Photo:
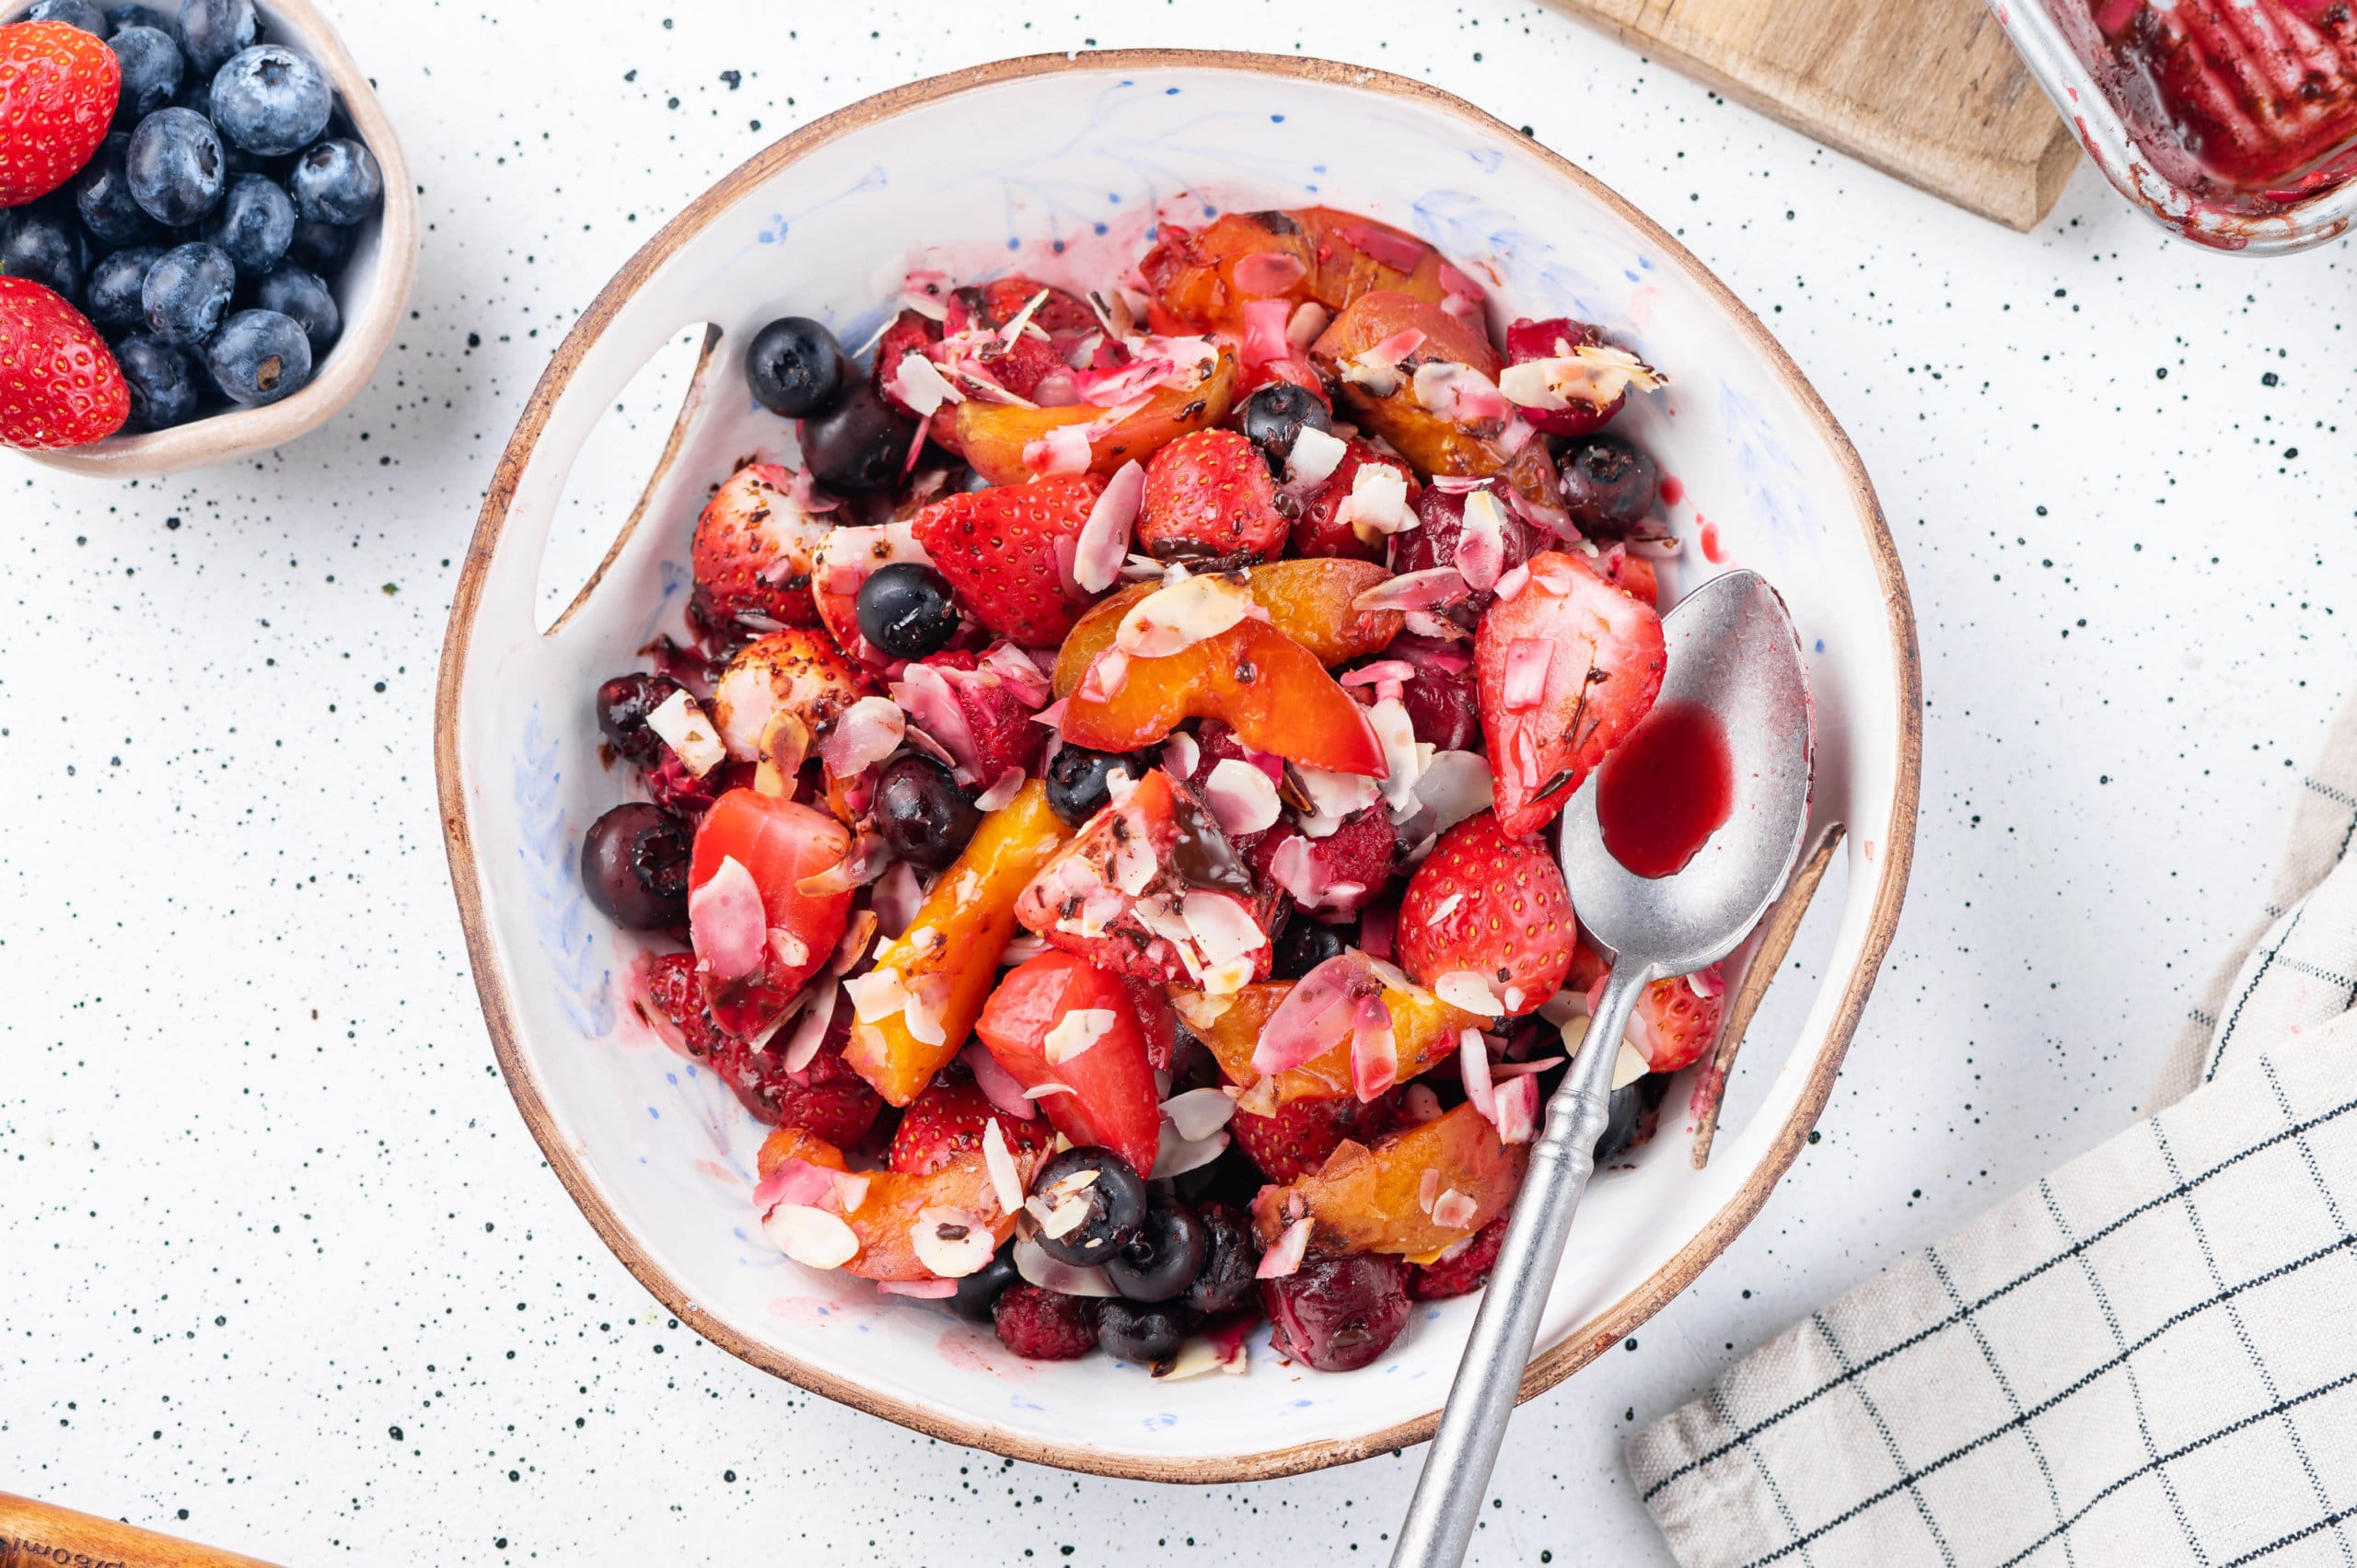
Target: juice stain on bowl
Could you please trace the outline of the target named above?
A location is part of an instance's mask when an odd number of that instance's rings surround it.
[[[1734,778],[1731,750],[1721,722],[1709,708],[1686,702],[1658,704],[1603,765],[1597,782],[1596,810],[1604,844],[1620,863],[1640,877],[1663,877],[1680,872],[1732,813]]]

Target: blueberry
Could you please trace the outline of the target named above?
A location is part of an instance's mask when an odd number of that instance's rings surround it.
[[[1298,981],[1320,964],[1335,957],[1357,940],[1356,924],[1329,925],[1297,912],[1285,925],[1274,945],[1271,979]]]
[[[1153,764],[1142,756],[1102,752],[1066,743],[1051,758],[1045,774],[1046,799],[1052,811],[1068,826],[1076,828],[1109,803],[1109,774],[1116,765],[1125,770],[1132,781],[1143,780]]]
[[[172,41],[176,49],[180,46],[181,33],[177,16],[145,4],[117,5],[105,10],[105,18],[114,36],[133,28],[149,28],[162,32]]]
[[[1135,1237],[1104,1265],[1110,1282],[1130,1302],[1166,1303],[1185,1295],[1202,1272],[1210,1256],[1210,1234],[1192,1208],[1174,1199],[1155,1201]]]
[[[137,329],[145,323],[143,288],[148,272],[164,252],[159,247],[146,246],[118,250],[102,259],[91,269],[83,308],[93,323],[104,330]]]
[[[964,849],[979,827],[981,814],[969,796],[958,787],[949,770],[931,757],[910,752],[890,762],[877,779],[873,809],[877,832],[898,856],[923,871],[938,871],[949,865]]]
[[[200,401],[200,382],[185,355],[178,349],[153,337],[142,335],[126,338],[114,351],[130,395],[130,424],[151,431],[183,424],[197,412]]]
[[[1272,474],[1282,475],[1302,428],[1310,427],[1331,434],[1332,417],[1324,404],[1306,389],[1288,381],[1272,381],[1258,389],[1246,399],[1239,420],[1239,429],[1262,453]]]
[[[296,218],[293,202],[280,187],[259,174],[244,174],[232,180],[221,204],[203,226],[203,238],[228,255],[242,275],[258,276],[276,265],[291,242]]]
[[[75,211],[95,249],[105,252],[153,237],[155,224],[133,195],[125,173],[125,157],[131,138],[122,133],[109,134],[90,160],[75,178],[70,191]]]
[[[636,802],[614,807],[598,819],[585,837],[581,858],[581,882],[590,902],[617,925],[629,930],[660,930],[678,925],[686,920],[691,834],[676,817],[651,803]]]
[[[1198,1216],[1207,1234],[1209,1245],[1205,1264],[1187,1293],[1187,1304],[1203,1313],[1226,1313],[1252,1303],[1257,1294],[1256,1275],[1260,1254],[1248,1211],[1237,1204],[1213,1201],[1201,1206]]]
[[[170,105],[183,83],[183,59],[178,45],[169,34],[155,27],[138,26],[120,29],[109,41],[121,67],[122,80],[117,113],[118,123],[133,125],[149,114]]]
[[[883,652],[899,659],[921,659],[943,647],[957,632],[961,620],[948,580],[928,564],[903,562],[888,564],[872,573],[861,586],[854,604],[861,635]]]
[[[1194,1321],[1193,1312],[1183,1306],[1139,1305],[1109,1298],[1099,1305],[1097,1328],[1099,1345],[1117,1359],[1148,1366],[1175,1358]]]
[[[340,308],[331,291],[320,278],[303,268],[288,263],[273,268],[262,278],[256,300],[260,307],[289,317],[303,328],[311,346],[315,365],[321,360],[341,334]]]
[[[1650,514],[1658,494],[1658,469],[1645,450],[1615,435],[1598,434],[1576,439],[1565,447],[1558,460],[1563,505],[1584,535],[1608,540],[1622,539]]]
[[[1625,1155],[1642,1140],[1648,1116],[1656,1110],[1665,1098],[1669,1079],[1667,1074],[1647,1074],[1610,1093],[1606,1129],[1599,1138],[1593,1157],[1598,1167]]]
[[[174,101],[174,107],[185,108],[209,121],[211,117],[211,77],[200,74],[185,77],[180,90]]]
[[[1055,1211],[1062,1203],[1076,1202],[1086,1206],[1080,1223],[1056,1236],[1041,1228],[1034,1239],[1051,1257],[1081,1268],[1105,1263],[1130,1243],[1145,1221],[1147,1195],[1144,1180],[1120,1155],[1101,1146],[1081,1145],[1052,1156],[1036,1175],[1031,1191]],[[1093,1176],[1085,1185],[1074,1184],[1074,1179]]]
[[[323,72],[307,57],[278,44],[261,44],[240,52],[219,69],[212,85],[212,101],[215,124],[225,138],[249,152],[268,157],[295,153],[316,142],[327,127],[332,107],[332,90]]]
[[[199,74],[208,81],[231,57],[256,43],[258,22],[252,0],[182,0],[179,19],[187,54]]]
[[[322,277],[337,273],[352,253],[357,238],[354,230],[348,227],[298,219],[286,259]]]
[[[1020,1276],[1012,1260],[1012,1246],[1001,1249],[981,1269],[958,1279],[956,1293],[950,1299],[951,1309],[958,1316],[980,1324],[993,1321],[993,1309],[999,1296],[1010,1286],[1019,1282]]]
[[[902,472],[917,426],[885,404],[865,379],[853,379],[845,389],[840,401],[830,411],[805,421],[800,437],[806,464],[814,478],[838,492],[885,489],[896,482]]]
[[[161,110],[143,120],[132,135],[126,157],[129,184],[137,202],[156,221],[173,227],[190,226],[211,212],[222,194],[226,175],[223,147],[211,123],[193,110],[176,107]]]
[[[269,405],[298,392],[310,382],[313,366],[310,345],[302,327],[287,316],[267,309],[250,309],[232,315],[205,346],[205,364],[215,383],[234,401],[247,406]]]
[[[60,22],[78,29],[102,39],[108,36],[110,29],[103,13],[91,0],[38,0],[26,14],[24,20]]]
[[[844,357],[835,336],[822,324],[806,318],[791,317],[771,321],[753,339],[747,352],[746,375],[752,397],[766,409],[790,418],[808,417],[832,405],[842,391],[845,370]]]
[[[218,328],[236,285],[236,268],[225,252],[208,244],[190,243],[168,250],[151,266],[143,286],[143,308],[149,331],[167,343],[183,346],[195,344]]]
[[[82,243],[72,205],[62,196],[0,214],[0,221],[6,221],[5,238],[0,238],[0,273],[27,278],[48,286],[72,303],[80,303],[86,276]]]
[[[377,211],[383,195],[382,175],[372,155],[358,142],[345,138],[331,138],[313,145],[297,158],[288,183],[301,215],[308,220],[340,225],[358,224]]]

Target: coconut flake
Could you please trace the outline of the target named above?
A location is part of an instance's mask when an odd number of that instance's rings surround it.
[[[1166,657],[1230,629],[1256,612],[1266,617],[1246,587],[1225,577],[1199,575],[1159,589],[1142,599],[1124,615],[1115,634],[1114,650],[1138,657]]]
[[[921,976],[909,985],[901,1014],[904,1025],[911,1038],[925,1045],[938,1046],[947,1042],[943,1015],[953,982],[952,976],[937,972]]]
[[[1050,1066],[1059,1067],[1084,1053],[1112,1032],[1118,1022],[1118,1015],[1110,1008],[1083,1008],[1069,1011],[1048,1031],[1044,1042],[1044,1057]]]
[[[831,1270],[851,1261],[860,1252],[860,1239],[842,1217],[820,1208],[798,1204],[780,1204],[761,1223],[765,1234],[789,1259],[810,1267]]]
[[[1233,895],[1210,889],[1189,889],[1181,900],[1180,913],[1190,937],[1210,965],[1218,966],[1250,956],[1267,946],[1269,939],[1245,905]]]
[[[1341,819],[1376,804],[1382,796],[1378,781],[1360,775],[1336,772],[1296,763],[1293,772],[1315,816],[1330,823],[1321,832],[1316,825],[1305,820],[1304,830],[1314,838],[1328,837]]]
[[[1401,1113],[1410,1125],[1420,1125],[1437,1119],[1443,1112],[1437,1095],[1429,1085],[1420,1082],[1409,1084],[1403,1094],[1400,1103]]]
[[[1418,1210],[1429,1216],[1441,1191],[1441,1176],[1437,1167],[1426,1167],[1420,1175],[1417,1199]]]
[[[1440,975],[1430,988],[1441,1000],[1462,1010],[1492,1017],[1501,1016],[1503,1009],[1486,977],[1475,971],[1456,969]]]
[[[978,747],[961,704],[939,667],[920,663],[909,663],[890,688],[891,698],[929,738],[948,753],[955,769],[965,782],[979,782]]]
[[[1528,565],[1525,563],[1510,569],[1500,577],[1493,590],[1499,601],[1509,602],[1517,598],[1529,580]]]
[[[1201,760],[1200,745],[1194,736],[1184,730],[1174,732],[1165,745],[1161,760],[1164,767],[1178,779],[1191,779]]]
[[[1033,1239],[1018,1236],[1014,1244],[1013,1260],[1019,1275],[1028,1283],[1064,1295],[1103,1298],[1116,1297],[1120,1294],[1102,1267],[1081,1268],[1050,1257]]]
[[[838,1210],[845,1214],[855,1214],[865,1202],[872,1179],[869,1174],[841,1171],[829,1171]]]
[[[814,1207],[833,1193],[832,1171],[797,1157],[783,1160],[758,1182],[751,1196],[756,1214],[764,1215],[779,1203]]]
[[[829,774],[835,779],[850,778],[888,759],[900,745],[907,727],[907,715],[898,704],[882,697],[865,695],[843,712],[833,729],[819,746],[819,754]]]
[[[1291,346],[1285,334],[1290,310],[1288,303],[1281,298],[1249,300],[1243,306],[1244,331],[1239,352],[1240,364],[1247,369],[1288,355]]]
[[[1024,465],[1037,475],[1076,474],[1088,470],[1093,456],[1086,424],[1074,423],[1054,426],[1039,438],[1026,444],[1020,456]]]
[[[1361,1102],[1370,1102],[1392,1086],[1397,1079],[1398,1060],[1396,1040],[1387,1005],[1380,993],[1359,998],[1354,1012],[1351,1057],[1354,1090]]]
[[[1477,592],[1493,588],[1504,570],[1504,512],[1492,492],[1485,490],[1470,493],[1465,499],[1460,534],[1454,560],[1468,587]]]
[[[1419,800],[1434,814],[1434,832],[1440,832],[1493,805],[1493,776],[1486,760],[1479,754],[1461,750],[1442,750],[1425,760],[1415,788]]]
[[[1349,451],[1346,444],[1328,432],[1305,424],[1298,432],[1289,454],[1286,473],[1286,486],[1296,491],[1306,491],[1323,483],[1331,476]],[[1390,471],[1387,465],[1369,464],[1364,469],[1381,469]]]
[[[1356,998],[1382,989],[1370,976],[1368,959],[1348,950],[1317,966],[1293,986],[1263,1025],[1250,1062],[1255,1071],[1267,1078],[1302,1065],[1339,1045],[1353,1028]]]
[[[902,1012],[911,998],[898,970],[887,967],[842,981],[842,988],[852,1000],[856,1019],[863,1024],[875,1024]]]
[[[726,760],[726,749],[716,730],[700,704],[683,689],[676,691],[647,714],[646,724],[698,778],[702,778]]]
[[[1256,1278],[1262,1280],[1288,1277],[1297,1272],[1306,1255],[1312,1226],[1311,1221],[1305,1215],[1291,1222],[1285,1226],[1277,1242],[1264,1252],[1256,1272]]]
[[[1406,474],[1387,462],[1363,462],[1353,472],[1351,491],[1336,507],[1335,523],[1387,536],[1419,528],[1421,521],[1409,503]]]
[[[1220,1087],[1205,1087],[1187,1091],[1163,1102],[1160,1109],[1182,1139],[1190,1142],[1203,1140],[1227,1124],[1236,1109],[1236,1101]]]
[[[1359,611],[1426,610],[1452,604],[1466,597],[1469,584],[1457,565],[1448,565],[1396,575],[1355,596],[1352,607]]]
[[[1155,1165],[1149,1174],[1151,1179],[1167,1179],[1207,1166],[1220,1157],[1229,1144],[1230,1133],[1223,1128],[1201,1139],[1190,1140],[1175,1136],[1171,1126],[1165,1122]]]
[[[974,804],[981,811],[988,812],[999,810],[1011,803],[1020,792],[1027,776],[1023,769],[1016,765],[1003,770],[990,787],[976,797]]]
[[[1092,594],[1104,593],[1117,579],[1129,550],[1145,477],[1142,466],[1132,459],[1117,470],[1097,498],[1076,540],[1072,575],[1082,588]]]
[[[964,1277],[985,1266],[996,1249],[996,1242],[989,1227],[978,1217],[963,1210],[944,1206],[929,1206],[920,1209],[910,1227],[911,1245],[917,1259],[934,1274],[946,1281]]]
[[[1430,749],[1417,743],[1413,721],[1399,696],[1384,696],[1372,706],[1366,716],[1383,751],[1387,771],[1378,788],[1396,820],[1403,820],[1421,807],[1416,790],[1423,757]]]
[[[1463,1229],[1470,1226],[1480,1212],[1475,1199],[1451,1187],[1440,1193],[1432,1205],[1431,1217],[1436,1225],[1448,1229]]]
[[[889,852],[878,833],[862,831],[846,848],[843,857],[833,865],[796,881],[795,891],[806,897],[818,898],[848,892],[870,883],[882,874],[889,863]]]
[[[1287,323],[1285,333],[1288,343],[1296,353],[1306,352],[1324,331],[1332,319],[1331,314],[1320,302],[1306,300],[1295,309]]]
[[[911,351],[905,354],[896,366],[886,389],[921,417],[930,417],[946,403],[953,404],[966,401],[965,395],[922,353]]]
[[[953,1279],[924,1279],[911,1281],[880,1281],[876,1283],[879,1295],[930,1300],[948,1299],[956,1296],[958,1286]]]
[[[1720,965],[1713,964],[1702,970],[1696,970],[1685,977],[1688,986],[1700,997],[1706,1000],[1713,999],[1724,994],[1724,987]]]
[[[821,980],[813,989],[797,1019],[793,1034],[787,1040],[782,1062],[788,1074],[798,1074],[807,1067],[819,1051],[836,1010],[840,987],[834,980]]]
[[[725,856],[711,878],[690,893],[689,909],[691,944],[699,960],[715,980],[727,984],[761,971],[768,950],[768,925],[761,890],[749,870],[732,856]]]
[[[976,1083],[995,1109],[1018,1121],[1028,1121],[1038,1114],[1030,1095],[979,1039],[970,1041],[958,1055],[973,1074]]]
[[[998,1119],[993,1118],[986,1122],[981,1141],[985,1168],[1002,1210],[1010,1214],[1017,1213],[1023,1208],[1025,1193],[1021,1176]]]
[[[1249,762],[1233,758],[1223,758],[1214,764],[1204,784],[1204,797],[1222,830],[1231,837],[1265,830],[1275,823],[1281,812],[1281,796],[1265,771]]]
[[[1616,1090],[1634,1083],[1651,1072],[1650,1063],[1636,1044],[1624,1039],[1619,1047],[1611,1087]],[[1580,1028],[1581,1038],[1585,1040],[1585,1027],[1589,1020],[1573,1020]],[[1565,1024],[1562,1030],[1568,1044],[1573,1024]]]
[[[1486,1044],[1480,1030],[1469,1028],[1460,1036],[1458,1050],[1460,1074],[1468,1100],[1484,1119],[1496,1122],[1496,1103]]]
[[[896,940],[911,926],[923,904],[924,895],[912,866],[904,862],[895,862],[874,885],[870,900],[879,934],[888,940]]]
[[[1507,1080],[1496,1086],[1494,1121],[1502,1142],[1510,1144],[1530,1142],[1536,1132],[1539,1102],[1538,1085],[1536,1076],[1521,1075]]]

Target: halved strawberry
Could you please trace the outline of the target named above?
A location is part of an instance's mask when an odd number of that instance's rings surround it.
[[[1413,979],[1458,1006],[1467,1002],[1446,977],[1469,973],[1513,1016],[1533,1012],[1559,989],[1571,963],[1577,930],[1564,878],[1551,853],[1536,838],[1513,838],[1502,833],[1495,813],[1484,810],[1448,830],[1411,879],[1400,906],[1397,935],[1399,963]]]
[[[1016,920],[1050,944],[1117,973],[1225,993],[1269,973],[1272,954],[1269,935],[1278,900],[1260,887],[1193,789],[1156,768],[1126,796],[1091,818],[1017,898]]]
[[[1226,563],[1271,559],[1280,552],[1290,532],[1290,523],[1277,511],[1275,488],[1260,451],[1239,432],[1217,428],[1186,435],[1155,453],[1146,469],[1144,494],[1134,528],[1138,546],[1158,559],[1212,560]]]
[[[699,517],[691,543],[691,565],[696,586],[710,616],[764,628],[815,625],[819,618],[812,592],[814,553],[830,530],[828,523],[807,513],[792,497],[793,473],[778,464],[757,463],[742,468],[723,483]]]
[[[749,789],[736,789],[719,797],[699,824],[691,862],[689,903],[691,929],[707,1001],[721,1027],[740,1037],[756,1038],[775,1020],[796,992],[828,961],[847,923],[853,892],[805,894],[798,884],[842,862],[850,847],[850,832],[840,823],[813,808]]]
[[[976,1033],[997,1062],[1026,1089],[1059,1083],[1071,1090],[1042,1095],[1037,1104],[1051,1124],[1075,1144],[1112,1147],[1142,1175],[1150,1174],[1156,1157],[1161,1120],[1156,1082],[1129,993],[1121,980],[1067,953],[1051,951],[1019,965],[1003,979],[976,1022]]]
[[[1397,1119],[1399,1093],[1396,1088],[1364,1103],[1351,1095],[1327,1099],[1297,1099],[1283,1103],[1273,1116],[1263,1117],[1238,1110],[1228,1124],[1235,1142],[1273,1183],[1289,1183],[1318,1170],[1345,1140],[1367,1144],[1391,1128]]]
[[[891,1142],[887,1163],[892,1171],[926,1176],[982,1150],[984,1131],[990,1121],[997,1121],[1011,1151],[1043,1151],[1051,1140],[1053,1129],[1042,1119],[1017,1119],[998,1109],[970,1078],[943,1075],[923,1090],[906,1109]]]
[[[1510,573],[1479,627],[1474,658],[1500,830],[1511,838],[1534,833],[1559,812],[1564,800],[1650,711],[1660,687],[1666,660],[1659,614],[1603,581],[1582,556],[1545,551],[1531,558],[1520,581]]]
[[[1643,1059],[1648,1072],[1673,1073],[1691,1064],[1714,1046],[1723,1021],[1725,997],[1720,965],[1713,965],[1697,974],[1657,981],[1646,986],[1632,1012],[1623,1040]],[[1595,997],[1608,966],[1583,935],[1573,957],[1566,983]]]
[[[926,507],[913,521],[912,533],[970,611],[992,630],[1028,648],[1059,645],[1092,599],[1069,575],[1073,551],[1105,482],[1094,474],[1053,475],[1029,483],[958,494]]]
[[[1149,1064],[1158,1071],[1169,1071],[1176,1052],[1178,1019],[1166,985],[1125,975],[1121,980],[1144,1039]]]

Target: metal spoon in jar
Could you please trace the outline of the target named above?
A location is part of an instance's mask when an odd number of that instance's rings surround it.
[[[1806,830],[1812,777],[1813,726],[1800,643],[1781,598],[1757,573],[1735,570],[1701,585],[1664,619],[1667,667],[1655,714],[1701,708],[1717,724],[1732,763],[1727,819],[1670,875],[1642,877],[1615,858],[1598,818],[1600,769],[1570,800],[1562,816],[1561,854],[1573,908],[1586,931],[1615,961],[1582,1044],[1550,1104],[1462,1360],[1394,1551],[1393,1568],[1453,1568],[1464,1559],[1576,1208],[1594,1170],[1594,1149],[1607,1123],[1610,1086],[1625,1025],[1646,984],[1701,969],[1725,957],[1755,926],[1789,876]]]

